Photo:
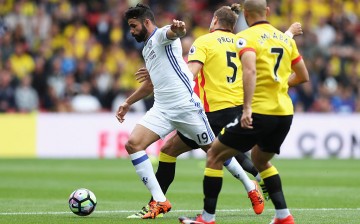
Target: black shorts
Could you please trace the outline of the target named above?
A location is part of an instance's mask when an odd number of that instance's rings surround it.
[[[229,123],[233,121],[242,111],[242,106],[238,106],[236,107],[228,108],[212,112],[207,112],[206,114],[213,132],[214,132],[215,135],[218,135],[222,129],[224,127]],[[177,133],[183,142],[185,143],[192,148],[195,149],[199,148],[198,144],[194,141],[182,135],[178,130]]]
[[[236,118],[232,124],[227,125],[223,134],[219,134],[218,138],[220,142],[230,147],[238,150],[242,152],[249,151],[256,143],[260,147],[262,151],[266,152],[280,154],[280,147],[282,144],[290,129],[292,121],[293,115],[283,116],[265,115],[253,113],[252,115],[253,121],[253,129],[246,129],[242,128],[240,123],[241,115]]]

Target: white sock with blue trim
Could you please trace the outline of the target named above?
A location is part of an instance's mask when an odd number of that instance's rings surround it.
[[[231,158],[225,162],[224,165],[231,174],[236,178],[240,180],[243,184],[247,192],[251,192],[250,191],[255,189],[255,187],[254,183],[247,175],[243,169],[237,161],[237,160]]]
[[[148,157],[148,156],[144,150],[137,152],[130,155],[131,160],[140,179],[145,185],[151,193],[155,201],[163,202],[166,201],[166,197],[162,191],[160,186],[155,175],[151,162]]]

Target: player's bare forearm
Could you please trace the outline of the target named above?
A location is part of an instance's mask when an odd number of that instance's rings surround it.
[[[289,87],[292,87],[300,84],[309,81],[309,76],[308,71],[303,60],[300,60],[299,62],[293,65],[292,66],[292,70],[295,72],[291,74],[288,80],[288,83]]]
[[[126,102],[130,105],[131,105],[136,102],[146,97],[152,93],[153,93],[153,85],[150,79],[146,79],[148,80],[144,80],[144,81],[140,88],[139,88],[127,98],[125,102]]]
[[[129,110],[131,105],[134,103],[147,96],[151,93],[153,92],[153,86],[150,79],[143,81],[143,85],[127,98],[119,107],[116,114],[116,117],[120,123],[124,122],[125,118],[125,116]]]
[[[243,88],[244,94],[243,113],[241,119],[241,125],[243,128],[247,128],[251,129],[253,128],[252,123],[252,106],[251,108],[252,100],[256,86],[256,56],[255,52],[250,51],[246,51],[248,52],[243,53],[241,59],[243,75]]]
[[[252,108],[251,106],[254,93],[256,85],[256,70],[247,68],[246,68],[244,69],[243,70],[243,81],[244,97],[243,110],[243,114],[241,119],[241,123],[242,127],[247,128],[252,128]]]
[[[189,70],[192,72],[194,80],[195,80],[198,75],[200,71],[203,66],[201,63],[197,62],[192,61],[194,62],[189,62],[188,65]]]
[[[185,36],[186,32],[185,22],[178,20],[176,20],[174,19],[172,24],[171,25],[170,29],[167,32],[167,36],[169,39],[173,39],[180,38],[184,36]]]
[[[151,82],[150,77],[150,76],[147,69],[143,67],[144,68],[140,68],[135,74],[135,79],[140,83],[147,81],[145,80],[150,80]]]

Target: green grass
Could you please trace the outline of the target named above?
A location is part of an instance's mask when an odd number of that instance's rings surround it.
[[[167,195],[173,205],[173,210],[163,218],[154,220],[130,220],[125,217],[141,208],[149,200],[149,193],[138,178],[130,161],[126,159],[82,160],[8,159],[0,159],[0,223],[50,223],[54,224],[73,223],[177,223],[177,217],[183,215],[193,216],[202,209],[202,185],[204,160],[178,160],[176,178]],[[360,217],[360,194],[358,194],[360,187],[360,160],[307,160],[274,160],[273,162],[280,172],[287,203],[298,223],[320,224],[359,223]],[[226,172],[223,187],[218,201],[217,223],[269,223],[274,213],[271,201],[266,204],[264,213],[256,216],[250,208],[250,203],[243,186]],[[88,188],[96,194],[98,201],[98,205],[94,213],[87,217],[79,217],[70,212],[67,202],[68,197],[73,190],[82,187]]]

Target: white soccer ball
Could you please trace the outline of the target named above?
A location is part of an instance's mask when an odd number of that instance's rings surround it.
[[[77,215],[81,216],[85,216],[89,215],[94,211],[97,204],[97,200],[95,194],[91,191],[85,188],[81,188],[74,191],[70,194],[69,201],[69,207],[72,212]]]

